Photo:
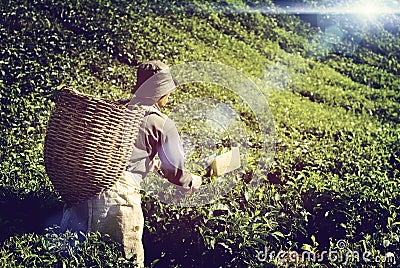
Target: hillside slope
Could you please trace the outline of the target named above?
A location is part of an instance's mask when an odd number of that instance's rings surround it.
[[[279,14],[272,1],[260,1],[256,4],[239,1],[196,2],[160,1],[142,4],[136,1],[112,0],[61,1],[57,0],[2,1],[0,9],[0,46],[2,53],[0,60],[1,134],[1,157],[0,220],[2,245],[0,252],[1,265],[72,266],[82,263],[89,265],[127,265],[112,242],[100,235],[90,236],[86,242],[80,242],[75,234],[43,234],[43,228],[58,223],[62,204],[46,175],[43,164],[43,144],[45,129],[55,94],[64,85],[108,100],[129,96],[127,92],[135,83],[135,67],[146,60],[159,59],[171,65],[191,61],[210,61],[224,64],[239,70],[254,81],[267,97],[273,116],[277,134],[275,159],[263,185],[255,190],[244,181],[216,204],[193,208],[178,208],[166,205],[145,194],[143,204],[146,220],[145,241],[147,265],[158,263],[157,267],[215,267],[220,266],[229,267],[265,265],[256,257],[259,250],[334,250],[336,242],[343,238],[348,242],[343,251],[369,251],[375,256],[384,256],[388,251],[400,257],[399,222],[399,184],[400,155],[399,110],[400,106],[399,53],[400,36],[397,28],[398,16],[393,16],[364,29],[338,16],[326,21],[321,30],[292,15]],[[184,99],[199,96],[214,98],[221,101],[238,97],[216,86],[195,84],[179,88],[181,94],[174,94],[166,111],[170,111]],[[330,43],[327,29],[334,26],[344,34],[340,42]],[[251,115],[245,110],[240,119],[251,129]],[[246,175],[257,173],[256,166],[250,163]],[[257,159],[256,144],[251,151]],[[277,260],[270,260],[270,265],[277,265]],[[341,264],[329,263],[337,268]]]

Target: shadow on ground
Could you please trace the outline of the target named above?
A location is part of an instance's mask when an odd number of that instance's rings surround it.
[[[55,225],[59,225],[62,217],[63,202],[57,198],[56,194],[49,192],[39,193],[27,193],[17,192],[8,188],[0,187],[0,243],[2,242],[11,236],[29,232],[44,233],[45,228]]]
[[[352,231],[353,235],[351,239],[355,241],[362,240],[366,234],[373,234],[379,232],[388,232],[387,225],[388,218],[390,215],[388,206],[382,201],[370,201],[357,195],[348,196],[342,193],[331,191],[319,191],[310,190],[302,195],[304,207],[309,213],[306,229],[308,235],[314,235],[321,248],[325,250],[329,248],[330,243],[334,243],[341,239],[348,240],[346,226],[350,224],[354,230]]]

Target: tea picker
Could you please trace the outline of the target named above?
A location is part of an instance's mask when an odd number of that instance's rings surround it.
[[[140,65],[137,72],[137,83],[131,92],[135,94],[132,99],[118,104],[114,102],[99,100],[89,96],[67,90],[60,93],[48,124],[45,142],[45,165],[47,173],[55,188],[66,203],[61,224],[62,230],[80,231],[84,232],[97,231],[108,235],[114,240],[120,243],[126,258],[135,257],[139,267],[144,267],[144,252],[142,242],[144,220],[141,206],[140,183],[150,171],[154,158],[157,154],[161,162],[160,169],[168,181],[189,191],[199,188],[202,182],[200,177],[185,171],[183,148],[174,122],[159,110],[166,103],[169,95],[176,87],[169,70],[168,66],[158,61],[152,61]],[[129,103],[128,107],[124,104]]]

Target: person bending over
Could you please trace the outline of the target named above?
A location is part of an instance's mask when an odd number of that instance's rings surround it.
[[[139,65],[137,72],[137,82],[132,91],[134,95],[132,99],[120,100],[121,104],[137,105],[146,111],[140,124],[138,133],[130,160],[122,177],[109,189],[81,204],[65,206],[61,226],[62,231],[69,229],[73,231],[96,232],[107,234],[114,240],[121,243],[125,257],[130,258],[136,255],[136,261],[139,267],[144,267],[144,251],[142,241],[144,219],[141,206],[140,183],[149,172],[155,169],[170,182],[184,188],[188,192],[199,188],[202,182],[201,177],[185,171],[184,166],[184,153],[179,134],[173,121],[159,110],[165,105],[171,92],[176,88],[176,84],[172,77],[168,66],[160,61],[151,61]],[[154,160],[157,154],[160,161]]]

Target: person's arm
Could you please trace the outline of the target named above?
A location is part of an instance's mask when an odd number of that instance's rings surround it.
[[[188,189],[192,187],[192,182],[193,178],[192,174],[184,169],[184,152],[180,137],[174,123],[169,118],[165,122],[161,136],[161,139],[158,145],[157,151],[161,164],[160,169],[162,176],[169,180],[172,183],[185,188]]]

